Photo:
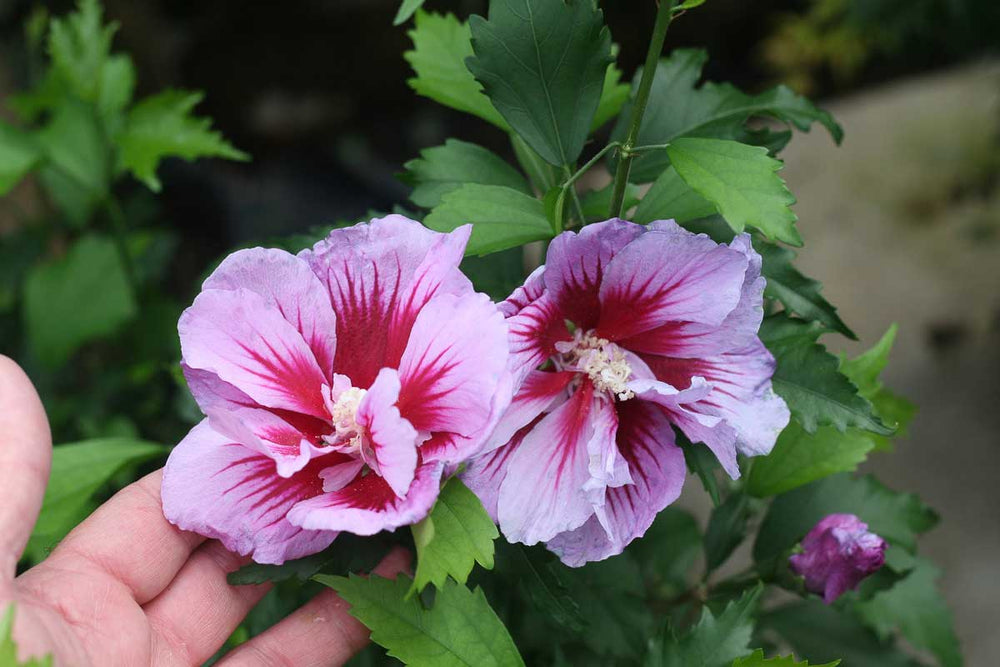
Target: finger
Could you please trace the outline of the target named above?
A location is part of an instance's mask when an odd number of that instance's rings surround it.
[[[47,568],[95,570],[112,577],[126,586],[139,604],[144,604],[158,595],[168,586],[204,538],[196,534],[180,530],[164,519],[160,497],[162,470],[158,470],[121,490],[70,533],[45,561],[24,576],[30,578],[44,573]]]
[[[219,663],[220,667],[263,667],[281,664],[295,665],[299,667],[332,667],[342,665],[369,642],[369,631],[348,612],[349,606],[332,590],[325,590],[305,605],[271,628],[236,648]],[[379,576],[392,577],[408,568],[411,556],[405,549],[397,548],[384,559],[373,572]]]
[[[0,581],[11,581],[15,575],[17,562],[29,538],[43,500],[51,463],[51,436],[44,409],[30,381],[17,364],[7,357],[0,355]]]
[[[226,550],[220,543],[214,541],[205,544],[196,551],[167,588],[144,608],[153,631],[153,664],[201,664],[217,651],[249,612],[270,588],[270,584],[247,586],[232,586],[227,583],[227,575],[249,560]]]

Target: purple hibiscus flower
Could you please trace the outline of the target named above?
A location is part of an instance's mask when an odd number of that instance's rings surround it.
[[[693,440],[707,444],[733,479],[738,477],[737,454],[767,454],[790,417],[786,405],[770,389],[774,361],[757,336],[763,313],[761,261],[745,233],[726,246],[662,220],[645,226],[614,219],[559,235],[549,246],[546,261],[501,307],[510,326],[512,371],[519,389],[486,448],[464,473],[464,480],[478,494],[509,540],[531,544],[543,542],[572,567],[620,553],[629,542],[645,533],[657,513],[678,497],[685,475],[684,456],[675,443],[673,424]]]
[[[852,590],[866,577],[880,569],[884,563],[886,543],[880,536],[868,531],[868,526],[853,514],[831,514],[817,523],[802,541],[803,552],[789,557],[790,568],[796,573],[804,577],[807,590],[822,595],[825,603],[830,604],[847,590]]]
[[[398,215],[335,231],[325,240],[296,256],[283,251],[257,248],[233,253],[206,281],[200,294],[179,320],[184,372],[194,396],[206,416],[172,452],[165,469],[162,491],[165,516],[179,527],[221,540],[226,547],[263,563],[279,563],[325,549],[341,530],[366,535],[420,521],[434,504],[445,465],[458,464],[479,450],[511,398],[506,321],[488,297],[477,293],[458,269],[471,229],[468,225],[448,234],[436,233]]]

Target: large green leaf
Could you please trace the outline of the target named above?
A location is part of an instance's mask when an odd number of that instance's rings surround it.
[[[754,615],[764,586],[758,585],[743,594],[742,598],[730,602],[717,617],[706,606],[698,623],[681,638],[674,638],[667,634],[651,644],[645,663],[646,667],[729,667],[734,660],[747,654],[754,626]]]
[[[783,493],[835,473],[854,471],[857,467],[875,447],[875,435],[858,429],[851,429],[841,432],[832,427],[820,427],[812,434],[807,433],[798,423],[792,422],[781,433],[772,451],[766,456],[755,459],[747,484],[747,491],[755,496],[764,497]]]
[[[160,161],[168,157],[178,157],[189,161],[202,157],[218,157],[234,160],[248,160],[248,156],[235,148],[218,132],[211,129],[211,119],[195,117],[191,112],[203,97],[202,93],[176,90],[167,90],[139,102],[129,113],[124,129],[116,138],[120,151],[120,167],[130,171],[152,190],[159,191],[161,187],[156,171]]]
[[[421,152],[421,157],[407,162],[404,166],[407,171],[406,180],[415,187],[409,198],[418,206],[432,208],[440,203],[442,195],[457,189],[465,183],[503,186],[531,195],[531,190],[523,176],[505,161],[490,151],[478,145],[454,139],[448,139],[444,145],[426,149]]]
[[[452,477],[444,486],[430,514],[423,520],[412,527],[418,558],[414,581],[415,590],[420,591],[430,582],[440,589],[449,577],[464,585],[476,562],[486,569],[492,569],[494,560],[494,540],[499,536],[499,532],[477,496],[473,493],[456,477]]]
[[[167,455],[167,448],[153,443],[127,438],[104,438],[56,446],[53,450],[52,468],[41,511],[30,540],[28,550],[35,557],[40,556],[62,539],[87,514],[81,508],[89,509],[92,496],[122,470]]]
[[[482,87],[466,66],[465,60],[473,54],[470,31],[467,23],[460,22],[453,14],[442,15],[416,11],[415,28],[408,33],[413,42],[414,49],[403,54],[417,75],[407,81],[410,87],[418,94],[432,99],[445,106],[474,115],[506,131],[509,127],[489,99],[482,91]]]
[[[6,608],[0,618],[0,666],[5,667],[52,667],[54,661],[50,655],[43,658],[30,658],[25,661],[19,661],[17,646],[13,639],[13,632],[15,613],[15,605],[11,602]]]
[[[591,0],[569,0],[563,3],[544,0],[491,0],[488,20],[474,15],[470,20],[474,56],[467,61],[468,67],[480,82],[495,107],[517,133],[544,159],[553,165],[573,165],[578,158],[595,117],[608,67],[612,60],[610,34],[604,25],[602,13]]]
[[[667,590],[674,594],[679,594],[688,588],[690,571],[702,549],[702,538],[697,522],[691,514],[681,509],[671,506],[659,513],[653,523],[643,536],[629,545],[628,552],[635,555],[641,564],[646,578],[656,581]]]
[[[551,238],[554,233],[541,201],[519,191],[500,186],[474,184],[470,183],[444,195],[441,202],[423,221],[426,226],[437,231],[446,232],[468,223],[473,224],[473,230],[466,252],[470,255],[481,255],[518,246],[528,242]]]
[[[762,135],[748,130],[745,122],[752,117],[769,116],[806,132],[814,121],[823,124],[839,144],[843,131],[828,113],[817,108],[806,99],[781,86],[755,96],[747,95],[729,84],[706,83],[696,88],[707,56],[703,50],[678,49],[658,64],[638,140],[639,145],[664,144],[685,136],[727,139],[757,144]],[[654,180],[670,162],[662,151],[638,156],[633,163],[629,179],[635,182],[648,182]],[[612,135],[613,139],[624,139],[631,110],[626,106]],[[634,79],[633,88],[637,87],[641,75],[639,71]],[[774,138],[772,133],[763,136]]]
[[[750,514],[750,509],[747,496],[742,493],[732,493],[724,502],[713,510],[708,523],[704,539],[704,547],[706,559],[706,567],[709,572],[713,571],[724,563],[745,537],[747,524]]]
[[[937,522],[937,515],[915,495],[896,492],[884,486],[872,476],[854,477],[847,473],[840,473],[780,495],[775,498],[760,528],[754,547],[754,557],[759,563],[781,555],[790,549],[825,516],[835,513],[848,513],[856,515],[869,525],[869,529],[889,541],[911,551],[915,548],[917,534],[930,530]]]
[[[833,661],[841,658],[843,667],[919,667],[918,663],[888,643],[880,642],[876,636],[850,615],[828,606],[816,599],[787,605],[761,615],[761,625],[771,631],[777,632],[797,653],[814,661]]]
[[[910,574],[890,588],[877,593],[869,600],[857,603],[855,609],[861,619],[872,628],[883,639],[890,637],[896,629],[916,648],[929,651],[936,656],[941,667],[961,667],[963,660],[954,629],[952,615],[936,585],[936,580],[940,575],[940,571],[926,560],[917,559],[917,566]]]
[[[565,568],[546,550],[536,546],[532,548],[517,544],[511,544],[501,541],[498,551],[497,573],[503,575],[509,580],[517,582],[517,589],[534,608],[559,625],[577,634],[584,630],[585,623],[579,606],[570,593],[564,576]]]
[[[819,426],[830,425],[842,431],[852,426],[886,436],[893,433],[874,413],[870,402],[858,393],[857,387],[838,370],[838,360],[816,341],[822,330],[818,326],[779,314],[765,318],[760,329],[760,338],[776,358],[777,366],[772,379],[774,391],[786,401],[793,415],[808,433],[814,433]]]
[[[735,660],[732,664],[732,667],[810,667],[808,661],[799,662],[792,656],[765,658],[762,650],[758,649],[752,654],[746,657]],[[836,667],[840,664],[840,660],[836,660],[822,665],[815,665],[812,667]]]
[[[840,318],[835,307],[830,304],[820,293],[822,286],[819,282],[806,277],[793,266],[792,261],[795,257],[794,251],[759,240],[753,244],[763,259],[762,273],[767,280],[765,296],[779,300],[791,312],[805,319],[819,322],[831,330],[839,332],[853,340],[857,340],[856,336]]]
[[[24,314],[29,344],[41,362],[50,367],[60,366],[82,344],[110,334],[136,314],[136,304],[114,243],[99,236],[88,236],[76,241],[64,258],[37,265],[28,276],[24,288]]]
[[[671,165],[661,173],[643,197],[631,219],[635,222],[645,224],[657,220],[673,219],[679,224],[712,215],[717,212],[716,206],[699,194],[679,176],[675,168]]]
[[[390,655],[413,667],[512,667],[524,664],[508,632],[489,605],[481,589],[471,591],[464,586],[450,581],[436,591],[433,607],[426,610],[418,597],[406,597],[412,582],[401,574],[395,581],[375,576],[364,578],[352,574],[348,578],[317,575],[316,580],[334,589],[351,607],[350,612],[372,631],[371,640],[385,648]]]
[[[0,120],[0,196],[5,195],[25,177],[38,163],[43,156],[40,148],[30,135]]]
[[[720,213],[735,231],[740,232],[748,225],[755,227],[769,238],[780,240],[793,245],[801,245],[801,238],[794,225],[797,218],[789,207],[795,200],[783,181],[776,173],[784,164],[770,157],[764,147],[750,146],[736,141],[701,138],[680,138],[671,142],[666,150],[677,173],[693,190],[714,204]]]

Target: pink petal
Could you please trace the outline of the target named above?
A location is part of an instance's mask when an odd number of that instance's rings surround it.
[[[596,326],[600,313],[599,292],[606,266],[619,251],[644,232],[643,226],[617,219],[610,220],[585,226],[580,232],[565,232],[553,239],[547,251],[546,262],[545,284],[565,317],[582,329],[589,330]]]
[[[531,371],[527,376],[509,406],[500,419],[483,449],[484,452],[503,446],[513,437],[516,432],[543,413],[555,408],[555,403],[566,398],[566,389],[571,381],[576,377],[576,373],[567,371],[563,372]]]
[[[243,288],[230,291],[204,290],[183,314],[178,325],[184,363],[194,369],[212,372],[223,381],[244,393],[261,406],[292,411],[321,418],[326,418],[326,410],[322,396],[322,388],[327,380],[312,351],[296,328],[286,321],[276,306],[270,304],[260,295]]]
[[[295,327],[309,346],[326,378],[332,377],[336,342],[336,319],[326,290],[305,261],[280,249],[253,248],[238,251],[228,256],[204,283],[203,290],[236,290],[242,288],[257,293],[270,305],[276,307],[284,319]]]
[[[190,432],[172,452],[165,467],[162,486],[163,509],[167,519],[182,529],[220,540],[228,549],[243,555],[251,554],[256,562],[277,564],[317,552],[327,547],[336,536],[337,532],[304,530],[289,523],[285,515],[294,504],[323,492],[319,470],[329,465],[341,455],[335,454],[314,460],[292,477],[284,478],[277,475],[272,459],[244,447],[217,432],[204,420]]]
[[[519,287],[504,301],[497,305],[505,317],[511,317],[515,315],[532,302],[541,296],[545,289],[545,283],[544,279],[545,265],[536,268],[526,279],[523,285]]]
[[[369,387],[382,367],[396,367],[401,352],[405,346],[405,332],[399,323],[406,319],[397,310],[407,311],[418,299],[417,293],[426,295],[438,278],[455,288],[455,281],[467,287],[465,279],[428,257],[432,249],[441,249],[442,234],[428,230],[419,223],[398,215],[392,215],[372,222],[332,231],[328,238],[300,254],[325,286],[336,314],[338,347],[335,362],[337,372],[348,376],[356,387]],[[451,262],[454,248],[469,234],[464,230],[455,230],[455,243],[445,242],[447,259]],[[417,281],[422,287],[413,284],[419,274],[425,277]]]
[[[490,516],[495,522],[499,523],[497,508],[501,485],[507,474],[511,458],[523,442],[525,438],[542,419],[544,415],[539,415],[532,421],[517,431],[504,446],[494,449],[471,460],[461,476],[466,486],[478,496]]]
[[[383,478],[374,474],[359,476],[352,482],[338,491],[324,494],[297,504],[288,514],[288,520],[293,524],[307,529],[345,531],[360,535],[372,535],[383,530],[391,530],[418,522],[428,514],[438,496],[443,468],[442,463],[422,463],[417,469],[414,480],[404,498],[398,497]]]
[[[444,295],[437,297],[425,306],[417,318],[399,367],[399,373],[402,386],[399,401],[400,412],[418,431],[455,433],[467,437],[478,436],[477,448],[488,433],[484,432],[495,412],[494,399],[506,370],[508,356],[506,323],[494,304],[483,294],[469,294],[465,296]],[[505,406],[510,398],[508,385],[506,397],[502,397]]]
[[[599,422],[604,402],[595,399],[593,386],[585,381],[568,400],[546,416],[527,434],[510,458],[507,474],[501,485],[498,506],[498,518],[502,530],[509,541],[531,545],[582,525],[595,511],[590,500],[594,489],[585,488],[590,480],[589,459],[593,438],[606,434],[603,429],[595,429],[595,422]]]
[[[617,434],[618,449],[628,464],[634,483],[607,489],[604,506],[580,528],[559,535],[547,542],[547,547],[559,555],[565,564],[576,567],[621,553],[630,542],[644,534],[660,511],[677,499],[682,488],[686,472],[683,454],[675,444],[671,425],[661,409],[647,402],[630,400],[618,404],[619,427]]]
[[[653,230],[647,232],[625,247],[606,266],[600,290],[601,316],[597,329],[598,336],[615,341],[623,340],[673,321],[689,321],[716,326],[720,325],[739,303],[748,263],[747,257],[743,252],[719,245],[704,235],[693,235],[678,228],[677,232]]]
[[[395,369],[382,369],[360,404],[357,417],[358,423],[367,429],[371,439],[371,457],[365,456],[366,460],[376,473],[381,476],[398,497],[402,498],[407,492],[414,477],[417,464],[417,448],[420,441],[416,430],[411,423],[402,417],[396,404],[400,390],[400,379]]]
[[[572,335],[566,326],[564,314],[558,307],[551,294],[546,292],[515,315],[507,319],[509,328],[510,368],[515,379],[514,386],[518,387],[525,376],[557,353],[555,346],[556,342],[572,340]]]
[[[499,421],[509,404],[513,388],[513,377],[508,371],[504,371],[498,383],[491,403],[490,416],[486,423],[471,436],[464,436],[456,433],[438,432],[421,445],[421,456],[426,461],[441,461],[452,466],[465,461],[484,450],[487,445],[487,440],[495,430]]]

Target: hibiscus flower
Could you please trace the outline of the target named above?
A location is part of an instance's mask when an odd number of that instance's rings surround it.
[[[656,514],[678,497],[686,474],[683,452],[675,443],[674,425],[694,441],[706,443],[732,478],[738,477],[737,454],[756,455],[768,453],[790,417],[787,406],[771,389],[774,361],[757,336],[763,313],[761,260],[744,233],[727,245],[684,230],[669,220],[642,226],[614,219],[559,235],[548,248],[546,263],[501,305],[510,327],[511,369],[519,389],[482,455],[470,464],[462,479],[478,494],[509,540],[529,544],[543,542],[573,567],[616,554],[649,527]]]
[[[263,563],[278,563],[325,549],[341,530],[365,536],[420,521],[436,501],[443,470],[478,452],[511,397],[506,323],[497,306],[477,292],[458,269],[471,229],[467,226],[442,235],[398,215],[335,231],[310,250],[293,255],[281,250],[256,248],[233,253],[208,279],[179,322],[184,372],[193,395],[206,416],[172,452],[165,469],[162,490],[165,516],[180,528],[221,540],[226,547]]]

